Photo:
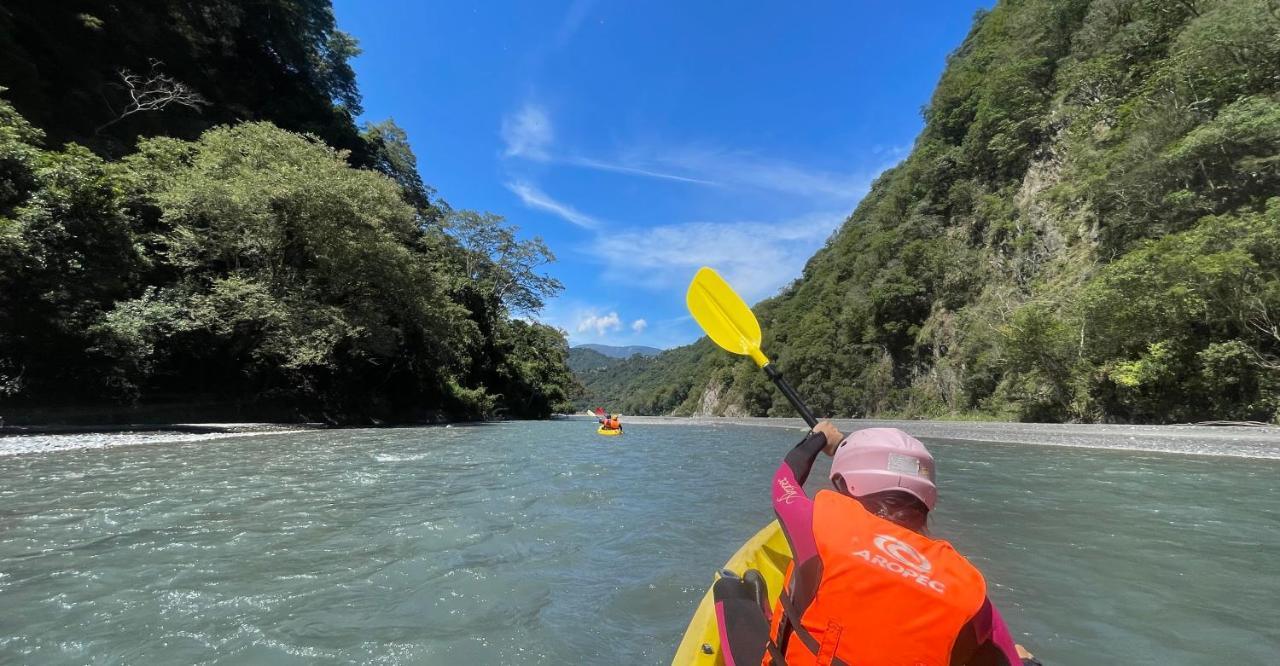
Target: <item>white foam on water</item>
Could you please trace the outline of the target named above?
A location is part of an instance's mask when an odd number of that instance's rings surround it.
[[[127,446],[203,442],[291,432],[302,432],[299,430],[277,430],[268,432],[230,432],[208,433],[156,432],[122,432],[44,435],[16,435],[0,437],[0,456],[6,456],[47,453],[91,449],[100,449]]]
[[[421,460],[427,457],[429,453],[419,453],[417,454],[407,454],[403,455],[389,454],[373,454],[373,459],[378,462],[409,462]]]

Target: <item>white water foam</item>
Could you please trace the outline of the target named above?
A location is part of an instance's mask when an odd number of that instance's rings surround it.
[[[199,442],[255,436],[285,432],[301,432],[297,430],[281,430],[268,432],[229,432],[207,433],[157,432],[126,432],[37,435],[15,435],[0,437],[0,456],[7,456],[129,446]]]

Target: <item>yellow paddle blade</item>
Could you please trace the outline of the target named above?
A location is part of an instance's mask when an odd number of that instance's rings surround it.
[[[769,360],[760,350],[762,334],[758,321],[745,302],[719,274],[709,267],[702,267],[694,276],[687,293],[687,305],[690,313],[707,335],[719,346],[732,353],[749,356],[762,368],[769,364]]]

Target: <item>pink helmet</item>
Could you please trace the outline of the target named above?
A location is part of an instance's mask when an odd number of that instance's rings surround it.
[[[921,442],[897,428],[870,428],[856,431],[848,435],[836,450],[831,466],[830,476],[832,481],[842,478],[850,494],[859,497],[887,490],[903,490],[921,500],[930,511],[934,508],[937,498],[933,457]]]

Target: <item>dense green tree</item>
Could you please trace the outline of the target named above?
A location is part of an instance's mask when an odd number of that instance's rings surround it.
[[[144,139],[136,152],[113,164],[74,144],[55,152],[40,148],[40,133],[0,101],[0,158],[6,202],[0,230],[0,386],[11,405],[195,400],[269,403],[285,414],[341,421],[430,418],[436,415],[482,417],[497,414],[543,417],[566,407],[573,383],[566,366],[564,337],[558,330],[511,319],[510,311],[534,312],[560,285],[537,271],[552,258],[539,239],[522,240],[496,216],[460,212],[451,231],[423,215],[437,209],[400,180],[350,166],[346,154],[317,140],[258,122],[214,129],[193,142],[167,138]],[[417,174],[406,161],[400,169],[407,178]],[[397,142],[411,156],[402,133]]]
[[[210,126],[246,120],[268,120],[287,129],[317,134],[336,147],[352,150],[361,166],[368,162],[367,152],[352,119],[360,112],[360,97],[349,59],[359,52],[354,39],[337,29],[330,0],[260,0],[256,2],[172,0],[114,2],[107,0],[69,0],[57,2],[20,1],[0,7],[0,86],[10,87],[9,97],[18,111],[47,133],[52,145],[74,140],[111,156],[126,153],[138,136],[167,135],[193,139]],[[159,74],[199,95],[205,105],[175,105],[120,118],[130,99],[128,74],[148,79]]]
[[[518,228],[507,225],[501,216],[471,211],[459,211],[450,215],[447,221],[448,233],[458,241],[464,250],[462,273],[468,280],[468,288],[479,291],[508,310],[519,313],[536,312],[542,308],[545,298],[558,294],[564,287],[558,280],[537,272],[539,268],[554,261],[554,255],[540,238],[518,240]]]
[[[147,146],[128,164],[147,181],[163,183],[153,199],[167,228],[157,247],[177,279],[162,289],[119,304],[108,316],[104,331],[118,334],[114,341],[143,340],[146,345],[130,354],[151,356],[155,345],[171,348],[162,355],[191,361],[196,352],[209,370],[235,360],[250,386],[283,389],[279,384],[302,387],[343,404],[386,382],[413,383],[399,375],[421,371],[419,392],[441,386],[454,372],[470,329],[465,310],[448,299],[449,276],[440,269],[441,260],[414,251],[413,241],[420,232],[397,184],[375,173],[350,168],[341,155],[321,143],[262,124],[247,124],[210,131],[188,150],[173,150],[171,139]],[[156,329],[140,323],[161,320],[146,314],[152,308],[179,313]],[[175,381],[186,380],[190,366],[174,367]],[[415,340],[433,339],[429,346],[414,345]]]
[[[507,415],[529,418],[542,418],[554,413],[563,413],[574,411],[572,400],[575,381],[567,365],[568,346],[562,332],[545,324],[511,320],[504,325],[497,343],[502,353],[496,371],[497,381],[492,383],[492,389],[501,399]]]
[[[437,227],[442,226],[449,207],[435,199],[435,191],[424,183],[417,169],[417,159],[410,146],[407,133],[390,119],[382,122],[366,124],[361,136],[370,149],[370,166],[395,180],[401,186],[405,200],[413,206],[422,218],[419,223],[425,227]]]
[[[575,383],[566,370],[564,336],[557,330],[512,319],[533,314],[562,286],[540,270],[554,258],[539,238],[522,238],[498,216],[451,210],[422,179],[407,134],[391,120],[355,129],[361,101],[350,59],[359,53],[355,40],[338,29],[328,0],[71,2],[21,3],[0,6],[0,90],[11,103],[0,99],[0,396],[9,406],[146,405],[168,402],[226,404],[259,416],[325,418],[333,421],[510,415],[544,417],[565,406]]]
[[[85,149],[74,145],[61,152],[43,152],[21,139],[0,147],[0,160],[24,171],[8,189],[13,193],[12,217],[0,218],[0,345],[0,373],[9,377],[0,381],[12,393],[28,389],[35,392],[111,390],[127,390],[110,370],[110,362],[91,352],[86,354],[86,331],[115,300],[132,296],[137,278],[148,262],[139,248],[120,193],[120,177],[115,169]],[[17,135],[33,141],[39,135],[23,131],[19,122]]]
[[[1106,267],[1084,292],[1082,314],[1087,324],[1084,346],[1101,367],[1108,389],[1109,410],[1147,421],[1169,413],[1185,419],[1212,417],[1268,420],[1280,406],[1280,347],[1276,315],[1280,310],[1280,198],[1272,198],[1264,212],[1206,217],[1191,229],[1146,244]]]

